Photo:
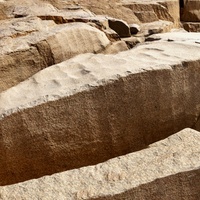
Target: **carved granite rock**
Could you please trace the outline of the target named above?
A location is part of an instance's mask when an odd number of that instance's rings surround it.
[[[140,23],[139,19],[138,19],[132,11],[132,10],[126,7],[124,7],[121,1],[122,0],[95,0],[91,1],[85,0],[76,0],[77,4],[78,4],[89,9],[89,10],[98,15],[106,15],[115,18],[121,19],[125,21],[129,24],[136,23]],[[68,2],[72,2],[74,1],[70,1]]]
[[[200,33],[190,33],[186,32],[199,32],[199,22],[200,1],[193,0],[65,0],[0,0],[0,188],[0,200],[61,199],[115,200],[131,199],[170,200],[200,200],[200,132],[200,101]]]
[[[169,21],[174,23],[174,27],[179,27],[179,18],[180,20],[179,11],[179,2],[176,0],[142,0],[144,1],[138,0],[121,0],[123,5],[128,8],[132,10],[134,14],[135,14],[142,23],[147,23],[161,20],[165,21]]]
[[[52,175],[9,186],[0,187],[0,200],[6,200],[10,199],[15,200],[34,200],[38,199],[49,200],[59,199],[76,200],[85,199],[92,200],[119,200],[124,199],[128,200],[137,199],[169,200],[186,199],[192,199],[196,200],[200,198],[200,178],[200,133],[191,129],[186,129],[172,136],[171,136],[166,139],[153,144],[149,148],[130,154],[109,160],[109,161],[93,166],[86,167]]]
[[[64,61],[78,54],[90,52],[97,53],[102,51],[111,43],[105,34],[105,33],[85,23],[73,23],[57,25],[52,21],[46,21],[36,18],[29,18],[25,19],[12,20],[2,25],[2,31],[0,34],[1,39],[0,42],[0,59],[1,63],[0,70],[0,92],[28,78],[45,67]]]
[[[163,40],[138,46],[132,50],[113,55],[89,54],[81,55],[70,60],[45,69],[20,84],[1,93],[0,98],[0,129],[2,134],[0,149],[0,167],[1,185],[17,182],[65,170],[98,163],[113,157],[144,148],[149,144],[164,138],[186,127],[191,127],[196,123],[200,110],[200,95],[199,91],[200,83],[200,56],[199,33],[183,33],[179,36],[175,33],[169,33],[168,36],[163,35]]]

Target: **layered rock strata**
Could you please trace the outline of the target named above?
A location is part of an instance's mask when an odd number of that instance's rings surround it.
[[[181,199],[192,199],[196,200],[200,198],[199,189],[200,191],[200,159],[200,133],[191,129],[186,129],[166,139],[150,145],[147,149],[109,160],[109,161],[94,166],[90,166],[44,177],[13,185],[2,187],[0,187],[0,200],[8,200],[6,199],[18,200],[55,199],[64,199],[73,200],[77,199],[110,200],[119,200],[124,199],[128,200],[135,199],[150,199],[157,200],[161,199],[166,200],[170,199],[174,200]]]
[[[138,46],[132,50],[113,55],[89,54],[81,55],[70,60],[45,69],[20,84],[1,93],[0,100],[0,121],[1,139],[0,151],[1,185],[9,184],[65,170],[98,163],[113,157],[121,155],[144,148],[151,143],[164,138],[186,127],[193,127],[198,119],[200,111],[200,95],[199,91],[200,69],[200,55],[199,34],[184,34],[174,42],[177,36],[174,32],[159,41]]]

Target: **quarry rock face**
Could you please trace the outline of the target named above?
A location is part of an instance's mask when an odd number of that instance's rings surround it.
[[[18,20],[14,20],[4,26],[3,27],[2,37],[5,38],[0,41],[1,51],[0,59],[2,63],[0,69],[1,73],[0,78],[1,78],[0,91],[4,90],[24,80],[44,68],[56,63],[63,61],[81,53],[94,52],[102,52],[110,42],[105,33],[94,27],[90,26],[85,23],[70,23],[66,25],[55,25],[53,21],[43,21],[39,19],[27,18],[26,21]]]
[[[0,187],[0,198],[3,200],[11,199],[15,200],[26,199],[71,199],[93,199],[98,200],[125,199],[129,200],[134,199],[181,199],[199,199],[200,181],[200,162],[199,158],[200,154],[200,133],[191,129],[184,129],[184,130],[166,139],[153,144],[147,149],[115,158],[103,163],[78,169],[43,177],[39,179],[31,180],[26,182],[8,186]]]
[[[199,44],[200,34],[194,33],[183,33],[178,35],[174,33],[157,35],[161,41],[141,45],[131,50],[114,55],[88,54],[82,55],[43,70],[27,80],[1,93],[0,106],[0,125],[2,136],[2,144],[7,141],[8,145],[1,145],[1,169],[9,161],[8,167],[1,171],[1,184],[7,184],[66,170],[92,164],[96,164],[112,157],[121,155],[144,148],[151,143],[164,138],[184,128],[194,126],[200,112],[200,93],[198,92],[200,75],[200,48]],[[49,165],[53,166],[47,169]]]
[[[58,0],[1,0],[0,5],[0,140],[0,199],[4,200],[11,199],[89,199],[93,200],[134,199],[190,199],[199,200],[200,182],[199,162],[200,154],[200,89],[200,62],[199,1],[157,0],[116,0],[106,1],[70,0],[66,1]]]
[[[200,22],[200,0],[184,0],[183,2],[181,18],[182,21],[191,22]]]
[[[122,4],[126,7],[132,10],[133,12],[138,18],[142,23],[147,23],[161,20],[173,22],[175,26],[178,26],[180,17],[179,14],[179,2],[176,0],[146,0],[142,1],[138,0],[122,0]]]

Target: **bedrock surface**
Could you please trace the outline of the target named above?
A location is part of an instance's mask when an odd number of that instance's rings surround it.
[[[140,45],[131,50],[114,55],[88,54],[82,55],[45,69],[32,77],[16,86],[5,91],[0,94],[0,169],[0,184],[2,185],[14,183],[70,169],[98,163],[117,156],[126,154],[143,148],[154,142],[164,138],[186,127],[193,127],[198,119],[200,111],[200,55],[199,34],[186,34],[177,39],[174,32],[159,41]]]
[[[199,189],[200,191],[200,181],[199,177],[200,173],[200,133],[191,129],[185,129],[180,132],[171,136],[166,139],[153,144],[149,148],[123,156],[115,158],[101,164],[81,168],[36,179],[8,186],[0,187],[0,199],[5,200],[9,199],[16,200],[34,200],[38,199],[49,200],[60,199],[73,200],[85,199],[102,200],[118,200],[127,199],[125,200],[137,199],[170,200],[185,199],[196,200],[200,198]]]

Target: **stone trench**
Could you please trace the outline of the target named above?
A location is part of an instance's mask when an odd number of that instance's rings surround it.
[[[93,200],[170,199],[200,199],[200,86],[200,33],[183,31],[184,23],[193,23],[198,17],[190,21],[177,22],[188,7],[184,1],[167,0],[159,2],[154,0],[149,3],[125,0],[119,1],[115,8],[123,9],[134,14],[152,17],[152,22],[144,22],[145,18],[138,18],[137,31],[133,34],[130,28],[134,26],[120,19],[99,16],[90,12],[92,5],[85,1],[80,1],[72,6],[59,1],[52,3],[38,0],[35,5],[20,1],[24,7],[16,8],[11,0],[7,2],[0,1],[0,5],[10,8],[2,16],[3,20],[1,25],[0,42],[1,75],[0,86],[0,200],[31,199],[64,199],[68,200],[83,199]],[[170,10],[173,5],[177,5],[175,11],[180,10],[180,16]],[[157,28],[157,22],[162,23],[162,28]],[[126,29],[125,36],[118,34]],[[43,7],[45,14],[38,14]],[[113,29],[111,23],[117,24]],[[169,11],[163,15],[163,10]],[[36,4],[41,5],[40,9]],[[82,5],[87,6],[82,9]]]

